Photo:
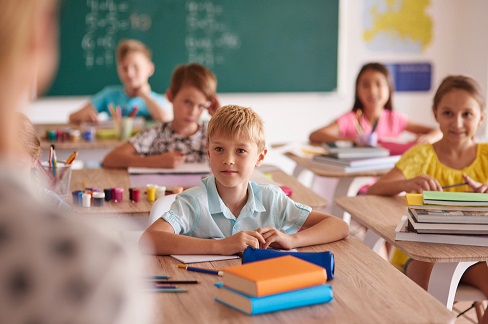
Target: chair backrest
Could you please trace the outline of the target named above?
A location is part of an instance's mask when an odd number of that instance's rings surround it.
[[[149,217],[149,221],[147,227],[148,227],[158,219],[166,212],[170,210],[171,204],[175,201],[176,195],[177,194],[170,194],[172,195],[167,195],[160,198],[156,200],[151,209],[151,211]]]

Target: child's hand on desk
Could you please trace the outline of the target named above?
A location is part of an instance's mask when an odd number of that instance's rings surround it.
[[[467,184],[467,185],[473,189],[473,192],[480,193],[486,193],[488,190],[488,185],[480,183],[470,178],[470,177],[465,174],[463,174],[463,178]]]
[[[256,231],[242,231],[227,238],[218,241],[220,244],[220,254],[225,255],[231,255],[245,250],[249,246],[253,248],[259,248],[266,243],[264,239],[261,234]]]
[[[416,192],[421,193],[424,191],[443,191],[442,187],[436,179],[431,177],[427,175],[422,175],[405,181],[405,185],[404,190],[406,192]]]
[[[294,248],[292,240],[292,236],[280,231],[272,226],[268,226],[257,229],[257,232],[261,234],[266,242],[261,248],[266,249],[270,246],[274,248],[284,249],[285,250],[289,250]]]
[[[183,164],[185,160],[185,156],[182,152],[174,151],[169,151],[171,152],[167,152],[160,155],[164,162],[164,165],[169,168],[175,168],[178,166]]]

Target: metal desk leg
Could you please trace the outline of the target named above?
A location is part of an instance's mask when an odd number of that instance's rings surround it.
[[[371,248],[374,252],[379,253],[383,246],[385,242],[385,240],[376,233],[370,229],[367,229],[365,237],[363,241],[364,244]]]
[[[430,293],[445,305],[450,310],[452,310],[454,299],[459,282],[466,269],[478,262],[474,261],[475,262],[465,262],[435,263],[430,277],[428,291]]]
[[[341,197],[348,196],[348,192],[351,184],[354,180],[354,178],[352,177],[341,177],[343,178],[339,178],[339,181],[335,189],[335,190],[333,198],[333,203],[332,207],[331,214],[337,216],[341,218],[349,224],[350,222],[350,218],[351,218],[349,214],[344,212],[335,202],[335,198]]]

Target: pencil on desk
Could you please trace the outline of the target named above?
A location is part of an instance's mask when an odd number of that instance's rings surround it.
[[[165,279],[169,279],[171,278],[170,276],[162,275],[156,275],[152,276],[148,276],[144,277],[144,279],[151,280]]]
[[[147,292],[159,292],[163,293],[167,292],[170,293],[174,293],[187,292],[187,289],[177,288],[179,289],[175,289],[157,288],[148,288],[144,290]]]
[[[170,280],[156,279],[158,280],[154,280],[151,282],[158,284],[198,284],[199,282],[200,281],[192,280]]]
[[[184,264],[180,264],[179,263],[178,268],[185,269],[189,271],[211,274],[221,276],[223,276],[223,271],[221,271],[210,269],[194,267],[188,266]]]

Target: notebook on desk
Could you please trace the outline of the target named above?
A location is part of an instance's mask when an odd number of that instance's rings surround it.
[[[207,162],[203,163],[185,163],[175,168],[156,168],[134,167],[128,167],[128,174],[210,174],[211,172],[210,168]]]

